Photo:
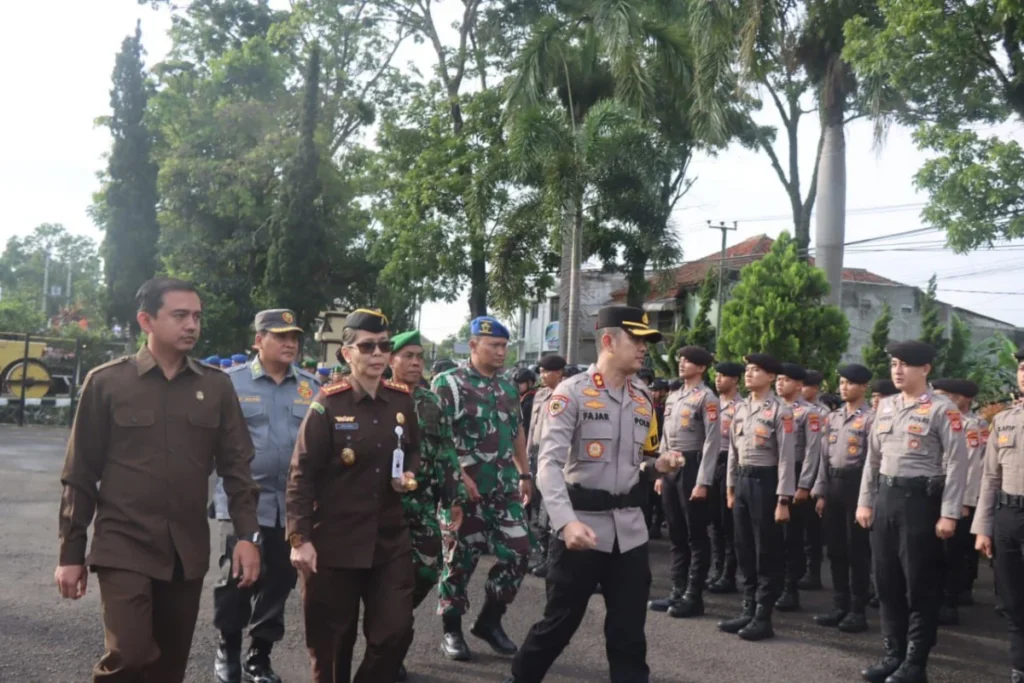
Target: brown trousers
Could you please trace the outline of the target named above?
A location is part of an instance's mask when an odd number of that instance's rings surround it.
[[[105,653],[93,671],[93,683],[181,683],[184,679],[202,592],[203,579],[159,581],[135,572],[101,567],[96,570],[98,576],[105,633]]]
[[[411,556],[405,554],[369,569],[344,569],[320,567],[318,572],[302,580],[301,591],[306,637],[315,683],[350,683],[352,656],[357,633],[360,601],[364,606],[363,631],[367,642],[365,655],[353,683],[377,683],[394,681],[412,633],[414,571]]]

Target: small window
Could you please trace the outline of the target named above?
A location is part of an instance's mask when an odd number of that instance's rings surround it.
[[[909,305],[903,305],[900,309],[902,314],[906,315],[908,314],[912,314],[913,312],[913,306]]]
[[[539,309],[539,305],[536,303],[534,303],[531,308],[531,317],[530,315],[531,320],[536,320],[538,317]]]
[[[549,322],[555,322],[559,320],[560,298],[557,296],[551,298],[549,303],[550,307],[549,316]]]

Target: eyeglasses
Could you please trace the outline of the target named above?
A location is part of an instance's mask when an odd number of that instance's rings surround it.
[[[349,345],[347,346],[357,348],[361,354],[370,355],[373,353],[375,348],[379,349],[383,354],[387,354],[391,353],[393,346],[392,340],[384,340],[379,342],[367,341]]]

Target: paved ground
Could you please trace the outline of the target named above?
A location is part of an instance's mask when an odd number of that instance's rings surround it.
[[[61,602],[52,580],[55,559],[59,479],[66,429],[0,427],[0,541],[6,551],[0,558],[0,680],[21,683],[82,683],[88,681],[91,666],[102,653],[97,586],[93,576],[87,596],[78,602]],[[850,637],[812,624],[809,615],[829,607],[828,592],[804,593],[804,612],[776,618],[776,639],[755,645],[717,632],[715,622],[738,611],[737,596],[710,597],[707,617],[686,622],[652,614],[647,624],[652,681],[668,683],[812,681],[822,683],[859,680],[858,670],[880,653],[876,614],[869,615],[872,628],[868,633]],[[962,626],[942,630],[929,673],[932,683],[1008,681],[1007,641],[1004,623],[994,615],[990,570],[983,566],[977,606],[962,610]],[[417,636],[408,662],[412,681],[439,683],[475,683],[501,680],[507,671],[507,661],[488,652],[470,636],[476,657],[468,664],[448,663],[436,649],[442,631],[428,601],[417,614]],[[601,599],[595,599],[577,636],[545,680],[555,683],[607,680],[602,631],[604,608]],[[275,666],[287,683],[308,680],[307,660],[298,623],[299,603],[294,595],[288,606],[289,633],[275,651]],[[212,573],[208,580],[187,679],[191,682],[209,681],[216,636],[211,624]],[[506,617],[506,627],[512,639],[520,641],[543,608],[543,581],[527,576],[522,591]],[[656,541],[651,548],[656,594],[667,588],[667,545]],[[482,570],[475,579],[472,596],[482,597]]]

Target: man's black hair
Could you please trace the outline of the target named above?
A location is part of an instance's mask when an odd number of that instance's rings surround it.
[[[143,312],[155,317],[164,303],[164,296],[169,292],[188,292],[199,293],[192,283],[179,279],[158,277],[146,281],[139,289],[135,297],[139,312]]]

